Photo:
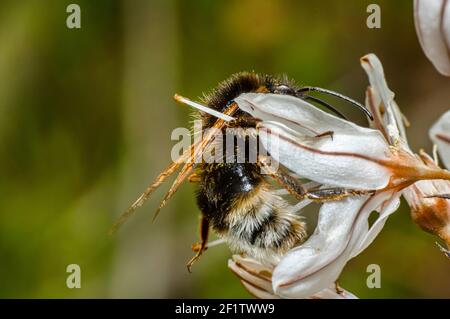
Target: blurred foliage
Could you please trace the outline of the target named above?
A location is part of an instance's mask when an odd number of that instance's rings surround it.
[[[337,90],[362,101],[367,83],[358,58],[369,52],[375,52],[384,63],[387,78],[400,106],[413,125],[409,130],[412,147],[430,149],[426,130],[448,106],[450,82],[437,74],[421,52],[415,33],[412,16],[412,1],[377,1],[382,10],[382,29],[366,28],[366,7],[373,1],[314,1],[275,0],[185,1],[41,0],[3,1],[0,7],[0,297],[250,297],[225,265],[230,253],[224,246],[209,250],[189,276],[183,264],[191,257],[190,243],[197,240],[197,215],[192,186],[183,187],[155,225],[150,224],[150,215],[162,193],[157,192],[153,201],[143,208],[118,236],[108,236],[107,231],[115,218],[162,169],[170,157],[172,127],[188,125],[190,111],[172,102],[171,95],[177,91],[194,99],[234,72],[246,70],[275,74],[285,74],[302,84],[318,85]],[[370,248],[349,263],[341,277],[341,285],[361,297],[450,297],[450,264],[434,245],[435,238],[421,231],[411,222],[407,206],[403,204],[400,210],[390,218],[381,234]],[[82,29],[66,28],[66,5],[78,2],[82,11]],[[66,287],[66,265],[78,263],[82,270],[82,288],[71,290]],[[382,271],[382,289],[366,288],[367,264],[380,264]],[[353,119],[362,123],[362,117],[347,106],[335,101]]]

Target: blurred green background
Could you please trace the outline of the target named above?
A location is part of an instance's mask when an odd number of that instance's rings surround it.
[[[250,297],[226,266],[230,253],[224,245],[209,250],[189,275],[184,265],[192,255],[190,244],[198,240],[197,227],[199,212],[195,204],[194,187],[186,183],[167,206],[155,224],[151,224],[151,216],[168,186],[162,187],[114,237],[106,234],[115,219],[170,161],[172,128],[189,125],[189,110],[174,103],[171,96],[176,92],[195,99],[234,72],[246,70],[275,74],[285,73],[300,83],[333,89],[362,101],[368,83],[358,59],[368,52],[376,53],[383,62],[390,86],[397,93],[397,101],[412,124],[408,132],[412,148],[431,150],[427,132],[432,123],[450,106],[450,81],[437,73],[421,51],[414,31],[412,1],[375,1],[381,6],[382,29],[368,29],[366,7],[374,1],[309,1],[279,0],[178,1],[110,0],[82,1],[43,0],[1,1],[0,6],[0,298],[21,297],[138,297]],[[348,264],[340,281],[342,286],[361,297],[387,298],[450,297],[450,263],[435,246],[435,238],[423,232],[411,221],[407,206],[403,203],[401,209],[389,219],[382,233],[366,251]],[[82,273],[82,289],[67,289],[66,284],[66,266],[73,263],[80,264]],[[382,289],[367,289],[366,266],[375,263],[382,267]],[[81,6],[81,29],[67,29],[66,24],[66,6],[74,2]],[[353,119],[362,123],[362,115],[333,100]]]

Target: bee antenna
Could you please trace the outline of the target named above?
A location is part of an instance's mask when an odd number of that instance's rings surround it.
[[[312,96],[308,95],[302,95],[301,98],[305,100],[310,100],[325,107],[334,113],[338,116],[342,118],[347,120],[346,116],[344,115],[338,110],[331,105],[322,100]]]
[[[195,108],[201,111],[209,114],[223,120],[227,122],[234,120],[234,118],[230,116],[217,111],[213,109],[193,101],[189,100],[189,99],[175,93],[174,98],[177,102],[179,102]]]
[[[355,106],[365,113],[372,121],[373,117],[371,113],[365,106],[358,102],[346,96],[336,92],[318,87],[314,87],[308,86],[307,87],[303,87],[297,90],[296,93],[311,92],[317,92],[326,94],[334,96],[339,98]]]

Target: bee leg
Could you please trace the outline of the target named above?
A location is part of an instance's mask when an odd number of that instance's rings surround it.
[[[268,170],[270,176],[273,178],[288,191],[299,200],[309,199],[320,202],[327,201],[331,201],[340,200],[350,196],[366,195],[370,195],[375,193],[375,191],[360,190],[356,190],[343,188],[334,188],[318,189],[310,190],[312,189],[307,189],[295,178],[280,169],[274,171],[270,171],[270,169],[265,163],[267,159],[260,157],[259,164],[264,168]]]
[[[350,196],[373,195],[376,191],[366,190],[359,190],[340,188],[329,188],[325,189],[320,189],[307,192],[307,198],[312,200],[319,201],[331,201],[340,200]]]
[[[335,131],[326,131],[317,135],[315,135],[316,138],[320,138],[323,137],[328,136],[332,139],[330,140],[333,140],[334,132]]]
[[[201,178],[199,174],[195,173],[193,173],[188,177],[188,181],[191,183],[196,183],[200,182]]]
[[[271,175],[277,182],[285,188],[288,192],[299,200],[304,200],[307,196],[307,189],[301,185],[298,181],[289,175],[279,170]]]
[[[425,196],[425,198],[435,198],[450,199],[450,194],[435,194],[437,195],[433,195]]]
[[[200,235],[201,241],[202,242],[193,244],[192,247],[193,250],[196,251],[196,255],[190,259],[190,260],[186,265],[189,272],[191,273],[191,269],[193,264],[199,259],[202,254],[206,249],[206,245],[208,240],[209,228],[209,221],[206,217],[202,216],[200,224]]]

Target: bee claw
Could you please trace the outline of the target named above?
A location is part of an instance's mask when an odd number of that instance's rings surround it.
[[[186,265],[187,269],[189,273],[192,273],[192,267],[194,263],[198,260],[202,252],[200,251],[198,251],[196,255],[190,259],[188,263]]]

